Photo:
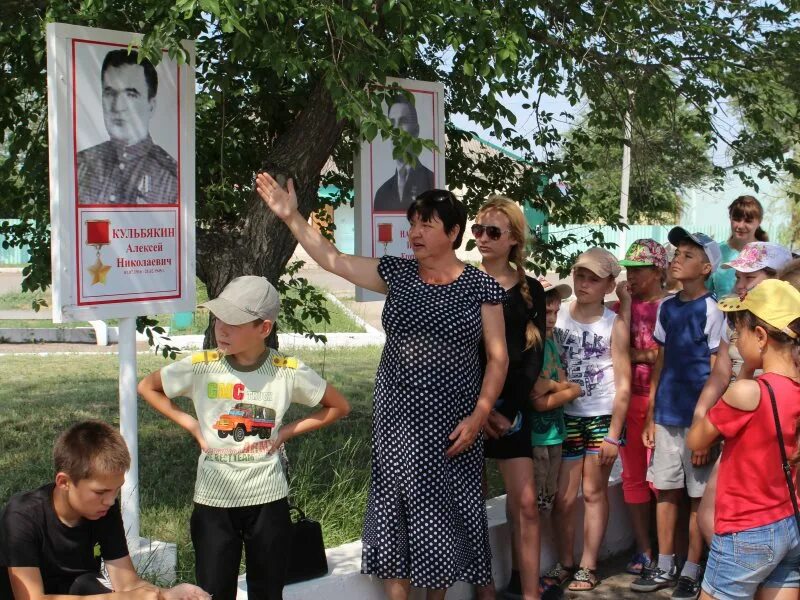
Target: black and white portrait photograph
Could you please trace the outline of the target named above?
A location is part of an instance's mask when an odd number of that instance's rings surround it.
[[[165,59],[155,66],[148,60],[140,57],[135,48],[129,52],[128,47],[88,42],[75,45],[75,121],[77,202],[82,205],[130,205],[177,204],[179,200],[179,133],[178,72],[176,62]]]
[[[393,158],[393,145],[391,140],[376,139],[373,144],[372,180],[375,191],[373,210],[377,212],[395,212],[404,213],[417,195],[435,186],[434,161],[433,151],[425,150],[419,155],[417,164],[408,164],[402,160]],[[412,103],[404,94],[393,97],[388,106],[388,116],[394,127],[405,131],[414,137],[434,139],[434,122],[432,94],[425,92],[412,93],[416,102]]]

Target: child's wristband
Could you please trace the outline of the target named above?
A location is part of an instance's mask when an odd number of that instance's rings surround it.
[[[616,439],[613,438],[609,436],[605,436],[602,440],[617,447],[621,446],[620,445],[620,440]]]

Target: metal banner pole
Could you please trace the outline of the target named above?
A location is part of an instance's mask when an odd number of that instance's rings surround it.
[[[119,320],[119,393],[120,431],[128,447],[131,457],[131,464],[121,491],[122,513],[129,545],[138,543],[140,532],[138,452],[137,378],[136,360],[136,317],[128,317]]]

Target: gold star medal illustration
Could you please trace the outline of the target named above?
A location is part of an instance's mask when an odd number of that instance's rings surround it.
[[[95,246],[96,250],[96,262],[87,269],[92,277],[91,285],[100,284],[106,284],[106,279],[111,267],[102,263],[101,257],[101,251],[102,247],[110,243],[110,220],[86,220],[86,240],[87,245]]]

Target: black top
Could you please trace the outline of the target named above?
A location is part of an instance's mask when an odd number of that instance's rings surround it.
[[[545,294],[541,282],[528,276],[527,281],[532,298],[532,307],[528,308],[521,291],[521,287],[519,283],[507,291],[507,301],[503,304],[507,350],[509,359],[508,371],[504,387],[499,398],[503,400],[496,405],[496,410],[512,421],[518,412],[526,407],[525,403],[530,391],[540,374],[543,362],[543,343],[546,335],[545,306]],[[533,322],[540,332],[542,344],[526,349],[526,329],[529,321]],[[482,365],[486,363],[485,351],[482,345],[481,350]]]
[[[50,483],[35,490],[12,496],[0,517],[0,600],[11,599],[7,567],[38,567],[41,573],[45,594],[67,594],[74,580],[82,574],[99,571],[101,555],[104,560],[114,560],[127,556],[128,552],[120,509],[118,500],[104,517],[94,521],[83,519],[77,526],[69,527],[61,522],[55,512],[52,499],[55,483]]]

